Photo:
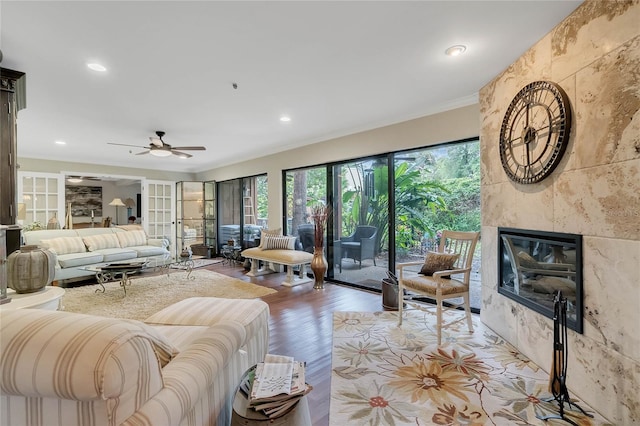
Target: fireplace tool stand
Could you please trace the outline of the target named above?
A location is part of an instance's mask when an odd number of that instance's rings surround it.
[[[544,401],[547,402],[556,401],[558,405],[558,414],[554,414],[545,416],[536,416],[540,419],[546,421],[550,419],[559,419],[575,426],[580,426],[565,416],[565,403],[571,407],[575,407],[586,416],[593,417],[593,415],[588,414],[577,404],[571,401],[566,384],[566,377],[568,358],[566,349],[567,341],[567,303],[566,298],[562,298],[562,291],[557,291],[554,300],[554,342],[553,365],[552,376],[550,380],[550,389],[554,397]]]

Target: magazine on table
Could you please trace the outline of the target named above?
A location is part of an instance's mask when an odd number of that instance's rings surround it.
[[[293,408],[296,404],[311,388],[305,381],[305,362],[295,361],[292,357],[268,354],[263,363],[258,363],[254,371],[250,372],[240,386],[241,391],[248,396],[250,406],[256,411],[260,411],[270,418],[278,417],[286,413]]]

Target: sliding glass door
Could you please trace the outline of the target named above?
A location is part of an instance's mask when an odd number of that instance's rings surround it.
[[[396,263],[423,260],[427,250],[437,249],[439,231],[446,229],[462,231],[480,231],[479,144],[477,139],[458,142],[307,168],[284,171],[286,220],[284,225],[286,233],[298,237],[298,249],[312,252],[313,242],[306,233],[311,227],[310,206],[329,203],[333,211],[327,230],[325,251],[329,264],[327,277],[331,280],[361,287],[379,290],[388,271],[394,271]],[[479,244],[471,280],[471,308],[480,309]]]
[[[219,182],[217,184],[218,221],[218,248],[220,253],[232,249],[236,250],[258,246],[261,230],[267,226],[268,220],[267,210],[268,212],[267,175],[260,175]]]
[[[386,156],[366,159],[334,165],[333,170],[333,207],[335,213],[333,217],[333,244],[334,276],[336,280],[348,282],[355,285],[380,289],[382,279],[386,277],[386,272],[389,267],[389,198],[388,161]]]

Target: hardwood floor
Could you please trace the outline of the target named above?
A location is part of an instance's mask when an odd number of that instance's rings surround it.
[[[331,366],[332,316],[334,311],[364,311],[373,312],[382,310],[382,301],[381,294],[364,291],[325,282],[325,290],[314,290],[312,282],[291,288],[280,286],[285,274],[272,274],[260,277],[247,277],[243,268],[232,265],[215,264],[206,268],[220,273],[277,290],[279,292],[261,298],[270,305],[270,353],[292,356],[297,360],[306,361],[306,380],[314,389],[307,395],[313,426],[325,426],[329,424],[329,411]]]

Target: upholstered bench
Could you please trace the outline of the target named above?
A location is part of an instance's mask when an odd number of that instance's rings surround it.
[[[266,267],[260,268],[259,265],[260,261],[273,263],[288,266],[286,278],[282,285],[290,287],[312,281],[312,279],[306,276],[306,265],[311,263],[313,255],[307,252],[297,250],[281,249],[273,249],[265,250],[259,247],[243,250],[241,255],[251,261],[251,268],[247,275],[250,276],[258,276],[275,272]],[[299,276],[297,278],[293,273],[293,267],[300,266]]]

